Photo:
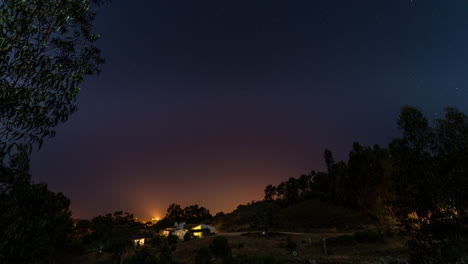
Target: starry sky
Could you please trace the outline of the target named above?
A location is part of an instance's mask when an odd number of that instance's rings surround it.
[[[264,187],[311,171],[324,169],[323,151],[326,147],[333,151],[336,159],[346,159],[353,142],[385,145],[397,135],[396,120],[400,107],[409,104],[418,107],[431,119],[442,117],[444,106],[454,106],[468,113],[468,3],[464,0],[296,0],[292,1],[264,0],[177,0],[131,1],[116,0],[99,11],[94,30],[102,34],[98,44],[107,60],[100,75],[86,79],[77,101],[79,111],[57,129],[57,136],[47,141],[32,157],[32,172],[34,182],[46,182],[53,191],[61,191],[72,200],[71,208],[75,218],[87,218],[119,210],[133,212],[138,218],[163,217],[168,205],[174,202],[184,206],[196,203],[206,207],[213,213],[221,211],[230,212],[240,204],[262,199]]]

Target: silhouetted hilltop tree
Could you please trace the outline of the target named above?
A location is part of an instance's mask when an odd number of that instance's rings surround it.
[[[183,210],[183,214],[184,220],[188,223],[199,223],[207,221],[210,221],[213,217],[208,210],[204,207],[199,207],[196,203],[195,205],[191,205],[184,208]]]
[[[208,209],[201,207],[197,204],[188,206],[182,209],[179,204],[174,203],[168,206],[166,216],[155,225],[155,229],[162,229],[168,227],[173,226],[175,222],[183,222],[196,224],[204,222],[210,222],[213,218]]]
[[[276,187],[272,185],[268,185],[265,189],[264,192],[265,194],[264,199],[267,200],[275,200],[277,197],[277,189]]]
[[[167,210],[166,217],[169,220],[176,222],[181,222],[184,218],[184,211],[179,204],[174,203],[170,205],[169,206]]]

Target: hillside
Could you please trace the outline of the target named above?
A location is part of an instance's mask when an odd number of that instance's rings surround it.
[[[256,219],[260,215],[265,214],[269,217],[271,230],[276,231],[303,232],[307,232],[319,229],[337,228],[340,229],[356,229],[366,225],[370,225],[375,224],[375,221],[357,211],[332,204],[331,202],[323,201],[318,198],[307,200],[288,206],[282,206],[276,202],[269,202],[274,204],[269,207],[269,212],[265,213],[264,207],[266,202],[257,202],[246,205],[241,205],[231,213],[215,218],[211,224],[217,228],[218,232],[232,232],[260,230],[261,226]]]

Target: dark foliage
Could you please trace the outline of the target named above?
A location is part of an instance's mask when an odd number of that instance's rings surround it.
[[[203,247],[198,250],[196,255],[195,258],[195,263],[198,264],[209,264],[213,263],[212,260],[212,256],[209,249],[207,247]]]
[[[188,206],[182,209],[179,204],[174,203],[169,206],[167,210],[166,216],[155,224],[154,227],[156,230],[160,230],[169,227],[173,226],[175,222],[184,222],[194,224],[204,223],[208,223],[212,221],[213,217],[210,213],[205,207],[201,207],[197,204]]]
[[[100,36],[92,32],[92,27],[95,16],[95,7],[103,2],[98,0],[75,1],[71,0],[55,1],[43,1],[35,0],[29,1],[9,0],[0,2],[0,145],[0,152],[3,156],[15,147],[31,152],[32,144],[37,143],[41,145],[44,137],[52,137],[55,133],[54,128],[58,123],[66,121],[69,115],[76,111],[75,99],[79,91],[79,86],[87,75],[99,73],[99,67],[104,61],[100,54],[100,50],[93,45]]]
[[[331,150],[325,150],[324,155],[327,171],[303,175],[298,179],[292,178],[275,186],[270,185],[265,188],[265,201],[273,201],[284,206],[290,206],[314,197],[332,201],[336,204],[364,212],[384,224],[394,224],[401,223],[410,237],[409,246],[412,253],[412,261],[419,263],[452,263],[460,260],[465,253],[467,237],[466,233],[468,206],[468,129],[467,116],[454,108],[447,108],[444,119],[435,120],[433,128],[420,111],[413,107],[403,107],[398,122],[398,126],[402,132],[403,136],[392,141],[387,149],[379,146],[367,147],[354,143],[347,162],[335,162]],[[378,237],[369,237],[357,235],[350,240],[378,240]]]
[[[108,253],[111,255],[114,262],[120,263],[123,254],[133,247],[133,237],[142,228],[142,224],[134,221],[133,215],[119,211],[112,214],[107,214],[103,216],[99,216],[92,219],[91,232],[90,239],[99,253]]]
[[[454,108],[447,108],[445,118],[435,121],[435,126],[431,127],[428,121],[419,110],[413,107],[404,107],[401,112],[398,124],[403,133],[403,137],[392,141],[390,147],[394,168],[394,177],[396,197],[394,204],[397,215],[403,226],[410,236],[411,262],[418,263],[454,263],[460,260],[466,253],[463,247],[466,243],[467,234],[463,232],[463,226],[467,224],[468,194],[468,117]]]
[[[292,240],[292,238],[288,236],[286,244],[286,248],[290,251],[293,251],[297,249],[297,244],[296,242]]]
[[[47,263],[54,260],[58,252],[64,251],[64,248],[67,244],[67,235],[71,233],[72,227],[71,213],[69,209],[70,201],[61,193],[55,193],[48,190],[47,185],[43,184],[36,184],[24,183],[13,188],[6,194],[1,195],[0,204],[0,263]]]
[[[225,236],[218,236],[220,237],[215,237],[210,245],[210,251],[213,256],[217,259],[220,259],[223,263],[227,264],[232,262],[232,251],[230,246]]]
[[[149,248],[147,247],[143,247],[135,251],[135,253],[131,256],[125,259],[124,264],[158,264],[159,262],[157,257],[152,254],[151,253]]]

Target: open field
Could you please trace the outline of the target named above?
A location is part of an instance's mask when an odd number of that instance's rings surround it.
[[[238,259],[244,257],[250,260],[259,257],[263,257],[270,256],[282,263],[304,263],[308,260],[312,263],[329,263],[340,264],[361,263],[368,264],[375,263],[380,259],[389,256],[396,258],[405,258],[404,240],[399,237],[384,237],[382,241],[371,243],[361,243],[345,241],[343,242],[327,242],[327,240],[331,241],[335,238],[346,237],[352,234],[343,232],[338,233],[331,230],[322,230],[325,232],[307,233],[273,233],[269,236],[265,237],[259,232],[254,232],[250,233],[246,232],[224,233],[201,239],[197,239],[185,242],[178,242],[175,250],[172,254],[173,259],[176,263],[187,264],[195,263],[195,257],[199,248],[208,247],[216,236],[225,236],[232,250],[233,257]],[[66,259],[63,263],[74,264],[99,264],[108,263],[109,256],[103,256],[96,259],[96,252],[88,252],[88,253]],[[288,239],[297,246],[295,250],[288,249]],[[322,242],[321,241],[325,238],[327,254],[325,254]],[[123,259],[132,253],[128,252]],[[155,255],[159,252],[154,251]]]
[[[381,258],[386,256],[399,257],[403,257],[404,253],[404,241],[396,238],[385,238],[382,242],[369,244],[370,243],[354,243],[347,245],[330,245],[326,246],[327,252],[326,256],[321,241],[324,238],[329,238],[344,235],[336,233],[277,233],[270,237],[264,237],[257,233],[227,233],[222,235],[226,236],[231,247],[234,257],[245,256],[274,256],[283,263],[304,263],[305,259],[317,261],[315,263],[374,263]],[[197,250],[202,247],[208,247],[215,237],[210,237],[204,239],[178,243],[176,251],[173,254],[174,259],[182,263],[192,263]],[[287,248],[288,236],[297,246],[295,253]]]

